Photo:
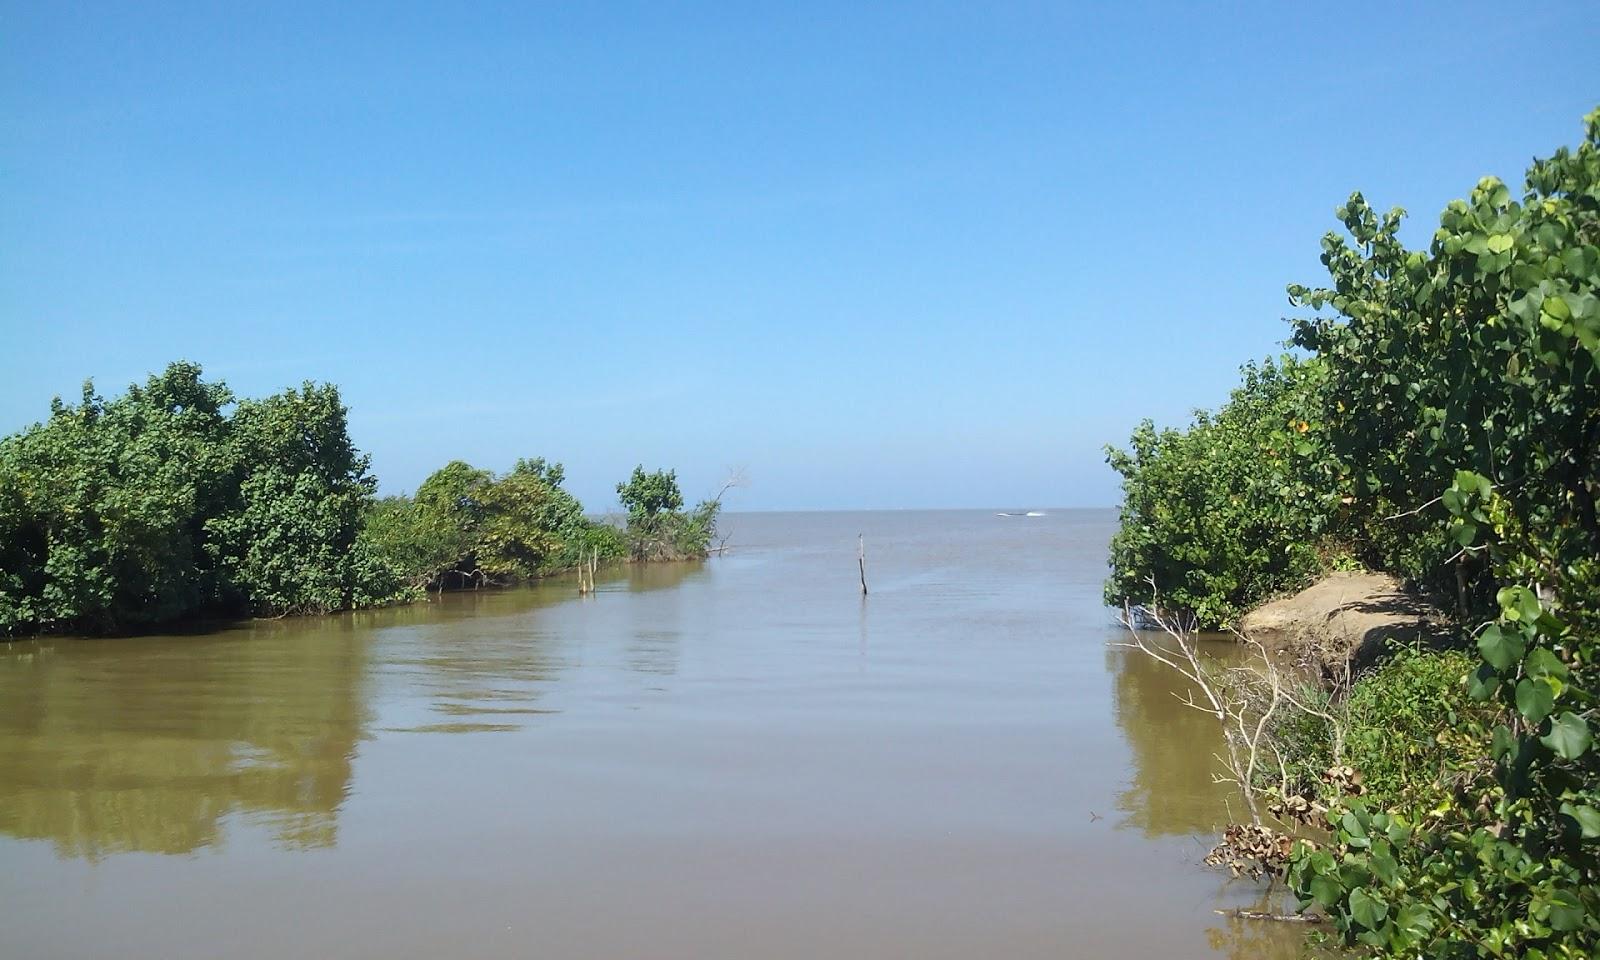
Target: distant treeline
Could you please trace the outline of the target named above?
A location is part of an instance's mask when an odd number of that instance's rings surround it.
[[[116,633],[201,617],[268,616],[329,612],[415,599],[427,590],[505,584],[546,575],[589,561],[704,558],[715,530],[720,497],[685,511],[674,472],[637,470],[617,489],[627,520],[614,524],[591,519],[563,485],[563,467],[539,459],[521,460],[503,476],[454,460],[429,477],[412,497],[377,497],[369,460],[352,443],[337,387],[311,383],[262,399],[239,399],[221,382],[204,382],[199,365],[179,361],[116,399],[102,399],[87,382],[77,406],[53,400],[48,420],[0,440],[0,636],[42,632]]]

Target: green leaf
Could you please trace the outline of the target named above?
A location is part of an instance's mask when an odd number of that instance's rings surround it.
[[[1600,838],[1600,811],[1589,805],[1576,805],[1568,802],[1562,804],[1560,808],[1561,813],[1573,819],[1577,824],[1583,839],[1591,839]]]
[[[1498,670],[1505,670],[1522,658],[1525,648],[1524,643],[1520,635],[1505,633],[1498,624],[1490,624],[1480,635],[1477,646],[1480,653],[1488,663]]]
[[[1518,608],[1522,621],[1531,624],[1537,621],[1542,610],[1542,606],[1537,594],[1533,591],[1523,588],[1518,595]]]
[[[1493,698],[1501,683],[1501,678],[1496,668],[1491,663],[1483,663],[1468,679],[1468,695],[1473,701],[1484,702]]]
[[[1510,235],[1502,234],[1497,234],[1489,237],[1485,246],[1489,252],[1497,254],[1506,252],[1512,248],[1514,241]]]
[[[1389,841],[1393,844],[1400,844],[1410,840],[1412,833],[1412,827],[1397,816],[1390,823],[1386,831]]]
[[[1538,303],[1533,296],[1523,296],[1510,302],[1507,309],[1511,315],[1525,322],[1532,320],[1538,310]]]
[[[1491,745],[1491,756],[1498,761],[1502,760],[1513,753],[1516,749],[1516,738],[1505,724],[1499,724],[1493,729]]]
[[[1492,485],[1488,479],[1477,473],[1467,470],[1459,470],[1455,472],[1454,486],[1466,493],[1470,494],[1474,493],[1487,497],[1492,490]]]
[[[1497,602],[1501,609],[1503,617],[1510,620],[1532,623],[1538,620],[1542,607],[1537,595],[1532,590],[1520,585],[1512,585],[1497,591]]]
[[[1593,351],[1600,347],[1600,331],[1592,321],[1576,328],[1575,333],[1580,344],[1585,349]]]
[[[1569,676],[1569,668],[1550,650],[1544,647],[1536,647],[1527,656],[1524,667],[1526,672],[1529,676],[1540,677],[1550,676],[1565,679]]]
[[[1516,686],[1515,699],[1518,712],[1532,725],[1538,725],[1550,714],[1554,706],[1554,692],[1544,679],[1524,677]]]
[[[1413,938],[1419,939],[1433,930],[1434,926],[1433,912],[1429,905],[1419,902],[1413,902],[1405,905],[1396,911],[1395,924]]]
[[[1388,904],[1383,900],[1357,887],[1350,892],[1349,901],[1351,915],[1354,920],[1369,929],[1375,930],[1382,924],[1388,913]]]
[[[1314,902],[1325,909],[1330,908],[1338,904],[1343,894],[1342,889],[1336,881],[1326,876],[1314,876],[1310,882],[1309,891]]]
[[[1561,932],[1569,932],[1581,929],[1585,916],[1585,910],[1582,902],[1575,893],[1569,890],[1556,890],[1550,897],[1548,921],[1552,929]]]
[[[1446,489],[1442,495],[1442,502],[1451,514],[1459,516],[1463,511],[1465,501],[1463,495],[1458,489],[1452,487]],[[1437,435],[1437,427],[1434,431]]]
[[[1387,884],[1392,884],[1398,879],[1399,867],[1394,858],[1386,853],[1374,852],[1371,858],[1371,864],[1374,875]]]
[[[1569,711],[1552,721],[1550,733],[1540,738],[1541,742],[1564,760],[1573,760],[1582,756],[1591,746],[1592,738],[1586,722],[1575,714]]]

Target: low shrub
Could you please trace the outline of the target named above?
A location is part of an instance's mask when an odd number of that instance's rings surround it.
[[[1199,627],[1213,629],[1227,625],[1252,606],[1276,592],[1306,584],[1342,554],[1327,544],[1337,498],[1330,494],[1333,467],[1323,451],[1317,414],[1323,372],[1320,363],[1287,357],[1243,368],[1244,382],[1215,415],[1200,410],[1187,430],[1158,430],[1147,420],[1135,430],[1127,450],[1107,448],[1108,463],[1123,477],[1123,498],[1119,528],[1111,544],[1111,574],[1104,591],[1108,604],[1148,605],[1154,601],[1153,583],[1170,612],[1193,617]]]

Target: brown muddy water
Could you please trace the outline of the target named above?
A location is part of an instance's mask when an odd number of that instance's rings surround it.
[[[1258,892],[1200,865],[1210,829],[1226,820],[1227,793],[1210,782],[1218,731],[1175,699],[1175,679],[1159,665],[1111,646],[1119,631],[1099,597],[1113,517],[1108,511],[1057,511],[1018,519],[981,511],[731,515],[729,555],[710,562],[618,570],[587,600],[567,580],[352,616],[253,623],[204,634],[109,640],[49,639],[0,645],[0,958],[847,958],[1298,957],[1300,930],[1223,920],[1214,908],[1254,902]],[[856,535],[865,534],[871,597],[858,595]]]

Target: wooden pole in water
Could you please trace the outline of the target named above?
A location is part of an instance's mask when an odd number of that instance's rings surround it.
[[[864,534],[858,537],[858,565],[860,574],[861,592],[864,597],[868,594],[868,589],[865,574],[865,565]]]
[[[597,565],[598,552],[596,547],[592,553],[580,548],[579,564],[577,569],[578,577],[578,587],[580,595],[587,595],[594,593],[594,576]]]

